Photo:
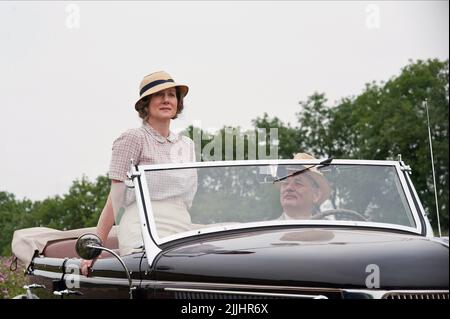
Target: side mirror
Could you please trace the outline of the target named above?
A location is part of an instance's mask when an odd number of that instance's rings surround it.
[[[77,239],[76,246],[76,251],[78,255],[82,258],[87,260],[91,260],[97,257],[101,254],[103,246],[101,239],[97,235],[93,234],[84,234]]]
[[[106,251],[113,255],[121,264],[125,271],[129,284],[129,291],[130,299],[134,298],[133,297],[133,290],[132,283],[131,274],[126,265],[120,256],[112,250],[103,246],[101,239],[97,235],[93,234],[84,234],[77,239],[76,246],[76,251],[78,255],[82,258],[87,260],[91,260],[99,256],[102,251]],[[69,291],[65,293],[70,293]]]

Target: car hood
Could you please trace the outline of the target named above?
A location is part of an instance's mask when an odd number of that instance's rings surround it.
[[[174,281],[282,285],[310,287],[348,288],[367,288],[366,282],[379,271],[379,289],[448,289],[449,250],[448,246],[425,237],[369,230],[315,228],[290,230],[270,230],[229,234],[179,244],[163,252],[157,259],[152,274],[153,279]]]

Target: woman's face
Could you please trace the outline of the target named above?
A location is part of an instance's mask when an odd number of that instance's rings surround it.
[[[169,88],[156,93],[152,94],[149,105],[149,115],[152,119],[159,120],[169,120],[173,118],[176,114],[178,101],[175,88]]]

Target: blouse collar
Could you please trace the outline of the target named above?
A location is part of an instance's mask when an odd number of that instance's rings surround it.
[[[167,137],[162,136],[162,135],[149,124],[144,122],[143,127],[151,137],[160,143],[163,143],[168,142],[173,143],[177,141],[179,137],[179,135],[174,133],[171,131],[169,131],[169,136]]]

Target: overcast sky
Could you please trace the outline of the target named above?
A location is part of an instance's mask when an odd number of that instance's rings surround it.
[[[409,60],[436,58],[443,60],[449,58],[449,1],[317,2],[259,2],[177,1],[165,2],[1,2],[0,9],[0,191],[12,192],[19,198],[37,200],[67,192],[71,182],[84,174],[92,179],[108,171],[112,142],[122,131],[141,125],[134,109],[139,83],[143,76],[156,70],[167,70],[177,82],[189,84],[190,91],[185,101],[185,111],[173,124],[172,129],[177,130],[199,121],[204,129],[213,129],[228,125],[249,127],[252,119],[265,113],[295,124],[295,113],[300,111],[298,102],[304,100],[315,91],[325,92],[331,103],[343,97],[360,94],[366,82],[386,80],[398,74]]]

